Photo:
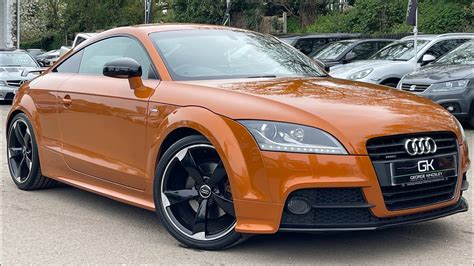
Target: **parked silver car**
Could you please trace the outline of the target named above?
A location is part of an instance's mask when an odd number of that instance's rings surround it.
[[[17,89],[24,83],[34,77],[42,70],[36,61],[32,58],[30,54],[25,51],[19,50],[0,50],[0,101],[7,101],[12,100]]]
[[[344,79],[354,80],[396,87],[401,78],[406,74],[413,72],[415,69],[415,61],[419,67],[434,61],[443,55],[456,48],[463,43],[474,38],[474,34],[470,33],[450,33],[452,34],[432,35],[420,35],[418,39],[418,50],[415,57],[414,44],[414,36],[406,37],[384,48],[372,56],[367,60],[332,67],[330,72],[331,76]]]

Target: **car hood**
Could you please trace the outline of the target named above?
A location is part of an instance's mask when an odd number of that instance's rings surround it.
[[[37,75],[29,74],[26,76],[22,76],[22,73],[25,71],[37,70],[39,68],[33,67],[0,67],[0,80],[6,81],[9,80],[28,80]]]
[[[474,66],[470,65],[429,65],[424,67],[419,70],[407,75],[403,78],[403,82],[418,84],[431,84],[441,82],[461,79],[468,78],[474,78]]]
[[[175,82],[163,82],[157,97],[161,101],[165,100],[183,106],[201,106],[221,115],[234,119],[252,119],[278,121],[307,125],[320,128],[332,134],[342,142],[351,153],[366,154],[365,142],[369,139],[379,136],[430,131],[452,131],[458,127],[451,114],[439,106],[424,98],[412,94],[382,86],[358,82],[324,77],[326,78],[286,78],[249,81],[235,80],[180,82],[178,87]],[[179,91],[179,97],[176,97],[176,91]]]
[[[410,63],[407,61],[402,61],[380,60],[363,60],[347,64],[335,66],[331,68],[330,74],[335,77],[347,77],[355,73],[369,68],[373,68],[375,69],[383,67],[396,68],[401,65],[405,65]]]

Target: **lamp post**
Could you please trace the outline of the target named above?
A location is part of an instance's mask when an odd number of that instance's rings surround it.
[[[17,24],[17,42],[16,48],[19,49],[20,49],[20,0],[17,0],[17,10],[16,14]]]
[[[146,24],[150,23],[151,11],[151,0],[144,0],[144,23]]]

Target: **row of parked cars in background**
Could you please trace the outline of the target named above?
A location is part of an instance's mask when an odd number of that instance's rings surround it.
[[[417,49],[415,53],[414,36],[409,36],[397,41],[384,39],[349,39],[349,35],[324,35],[294,36],[285,36],[279,37],[315,60],[327,70],[333,77],[390,86],[428,98],[443,106],[461,121],[468,123],[474,128],[474,33],[449,33],[437,35],[419,35],[417,43]]]
[[[282,41],[293,46],[314,60],[328,71],[333,77],[390,86],[429,98],[443,106],[460,120],[467,122],[474,128],[474,33],[450,33],[437,35],[419,35],[417,43],[417,51],[415,52],[413,35],[400,40],[384,39],[364,39],[358,34],[326,34],[290,35],[278,36]],[[41,68],[50,66],[72,47],[63,47],[59,49],[46,52],[40,49],[16,50],[0,50],[0,100],[8,100],[13,98],[14,90],[27,80],[32,78]],[[95,33],[83,33],[77,34],[72,46],[76,46],[87,39],[95,35]]]
[[[22,84],[31,79],[43,71],[48,67],[52,65],[63,55],[73,48],[97,33],[79,33],[76,36],[71,47],[63,46],[59,49],[55,50],[45,51],[41,49],[29,49],[25,50],[11,49],[4,49],[0,48],[0,102],[7,101],[11,101],[14,97],[16,91]]]

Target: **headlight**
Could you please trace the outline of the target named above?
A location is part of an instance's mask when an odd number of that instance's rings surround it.
[[[432,84],[428,89],[429,91],[434,93],[439,92],[445,92],[460,91],[465,90],[469,82],[469,80],[455,80],[457,81],[453,81],[438,83]]]
[[[8,86],[8,85],[5,81],[1,80],[0,81],[0,86]]]
[[[373,70],[373,68],[369,68],[371,69],[367,69],[360,71],[359,71],[353,74],[349,77],[349,79],[354,80],[361,79],[367,77]]]
[[[242,120],[238,122],[247,128],[256,140],[261,150],[303,153],[332,154],[347,154],[345,148],[341,145],[339,141],[329,134],[319,129],[300,125],[286,123],[266,121]]]

